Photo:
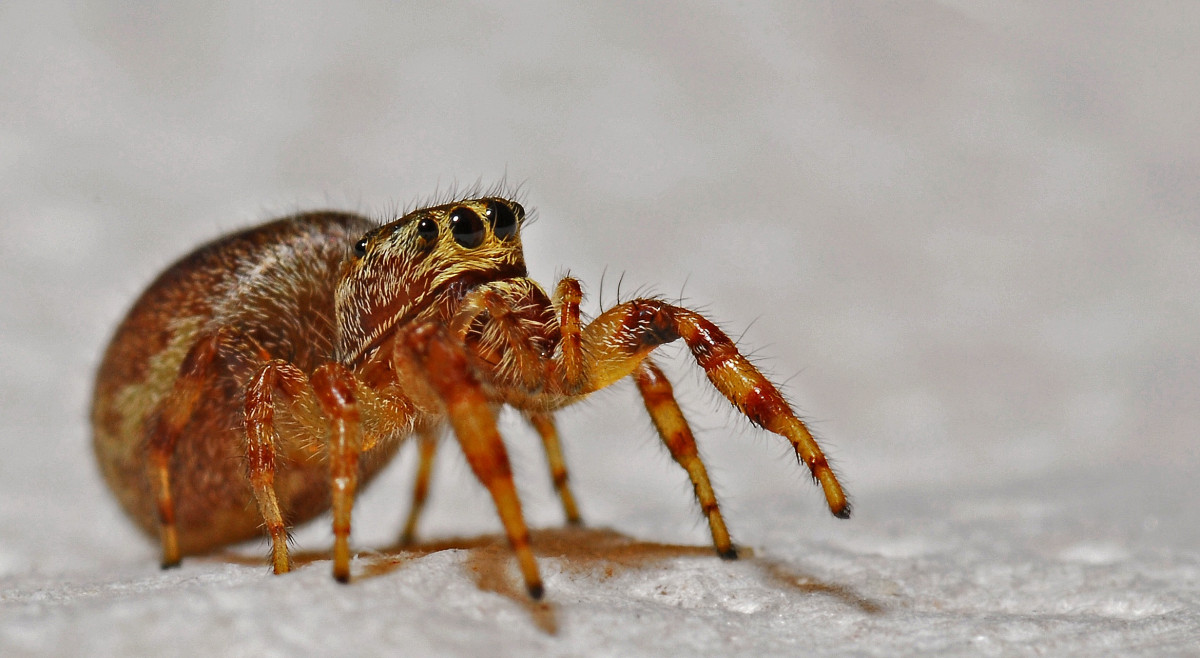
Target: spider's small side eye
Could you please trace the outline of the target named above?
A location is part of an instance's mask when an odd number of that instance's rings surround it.
[[[422,219],[418,222],[417,229],[417,235],[424,241],[426,245],[432,244],[437,238],[439,232],[438,223],[427,217]]]
[[[356,257],[361,257],[365,256],[368,242],[368,237],[364,237],[355,243],[353,247],[353,251]]]
[[[453,210],[450,214],[449,219],[452,232],[456,241],[460,245],[466,248],[478,247],[483,242],[485,235],[485,228],[479,215],[469,208],[461,207]]]
[[[485,206],[485,215],[496,236],[501,239],[508,239],[517,233],[518,216],[508,204],[497,200],[489,200]]]

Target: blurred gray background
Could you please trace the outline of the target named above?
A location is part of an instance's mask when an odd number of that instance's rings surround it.
[[[86,417],[93,370],[116,322],[155,273],[205,239],[297,209],[337,207],[388,220],[398,210],[473,184],[507,184],[538,217],[523,233],[532,275],[548,287],[567,270],[584,281],[589,313],[640,290],[684,299],[711,314],[786,390],[832,455],[859,508],[859,521],[833,522],[782,441],[746,428],[708,388],[684,350],[668,348],[670,371],[694,424],[736,537],[752,545],[767,536],[772,515],[794,516],[802,530],[857,546],[852,533],[903,523],[886,504],[904,497],[916,509],[974,495],[1069,499],[1119,490],[1115,505],[1087,508],[1098,518],[1127,518],[1129,528],[1195,554],[1196,422],[1200,408],[1200,86],[1200,5],[1186,2],[1123,6],[1061,3],[596,3],[216,3],[153,8],[131,3],[0,3],[0,392],[0,578],[152,562],[155,550],[124,522],[93,468]],[[706,543],[686,479],[657,444],[630,385],[562,414],[565,447],[584,514],[591,522],[662,540]],[[494,511],[453,448],[440,466],[427,527],[430,534],[495,531]],[[359,544],[391,539],[406,507],[411,454],[366,498],[354,532]],[[560,515],[532,435],[505,419],[531,523],[555,526]]]

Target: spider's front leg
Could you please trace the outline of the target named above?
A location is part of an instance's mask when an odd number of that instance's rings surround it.
[[[551,481],[558,493],[568,525],[581,525],[582,520],[568,482],[569,478],[553,417],[549,412],[538,412],[524,411],[525,418],[541,436],[551,475]],[[417,429],[418,462],[413,491],[412,503],[400,536],[400,545],[407,546],[415,543],[417,527],[428,498],[434,458],[437,454],[439,435],[436,430],[425,427]]]
[[[636,299],[610,308],[582,330],[579,352],[584,361],[582,393],[598,390],[634,372],[650,352],[658,346],[683,338],[697,362],[715,387],[753,423],[788,439],[800,460],[806,464],[815,480],[822,486],[829,508],[836,517],[850,517],[850,505],[838,481],[816,441],[773,384],[739,352],[732,340],[713,323],[696,312],[655,299]]]
[[[504,293],[521,293],[522,289],[512,290],[506,282],[480,285],[463,298],[461,307],[447,327],[448,334],[460,343],[465,343],[472,328],[481,317],[486,317],[484,332],[492,339],[491,348],[502,347],[496,367],[499,374],[517,383],[527,391],[540,390],[545,379],[543,356],[536,349],[528,327],[522,324],[514,311],[516,304]],[[558,493],[568,525],[580,525],[582,520],[569,485],[569,477],[552,413],[548,411],[523,409],[522,414],[541,437],[546,455],[553,485]],[[401,546],[414,543],[418,523],[427,499],[438,437],[433,431],[419,429],[417,472],[413,492],[413,501],[400,537]],[[405,381],[418,381],[424,378],[410,358],[397,358],[392,365]],[[428,403],[436,405],[436,394],[429,390],[426,394],[434,398]],[[576,300],[576,326],[578,319]]]
[[[424,325],[410,331],[404,346],[398,347],[395,357],[398,361],[411,360],[418,368],[404,367],[404,371],[417,372],[439,397],[462,450],[475,475],[491,494],[531,596],[536,599],[541,598],[544,590],[530,544],[530,539],[517,494],[507,453],[497,427],[491,404],[479,382],[471,372],[463,345],[435,325]]]
[[[449,332],[461,342],[465,342],[469,329],[479,316],[487,314],[487,332],[493,332],[506,349],[497,369],[501,375],[519,383],[527,391],[541,391],[548,378],[544,367],[558,367],[555,361],[547,362],[537,350],[529,326],[518,319],[515,309],[525,303],[523,297],[528,291],[519,287],[512,289],[506,282],[477,287],[464,300],[462,306],[449,327]],[[560,498],[567,522],[572,525],[580,525],[582,520],[569,485],[569,477],[553,415],[550,411],[523,409],[523,416],[541,437],[553,484]],[[558,292],[559,304],[556,310],[560,323],[561,343],[578,348],[579,334],[579,303],[581,295],[577,282],[573,290],[565,290],[561,283]],[[561,351],[568,358],[561,368],[568,380],[579,382],[578,373],[581,367],[577,349],[569,348]]]

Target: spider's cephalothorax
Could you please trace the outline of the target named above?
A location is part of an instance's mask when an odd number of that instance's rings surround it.
[[[339,581],[349,579],[351,510],[358,485],[374,476],[406,436],[417,434],[421,456],[417,484],[403,539],[410,542],[423,504],[439,429],[448,423],[476,475],[491,493],[531,594],[540,597],[542,587],[495,414],[500,404],[517,408],[541,434],[568,521],[579,522],[551,412],[625,377],[633,378],[660,437],[691,479],[720,556],[736,556],[690,430],[665,376],[648,356],[657,346],[682,338],[716,389],[755,424],[786,438],[823,488],[832,513],[848,518],[849,504],[815,440],[780,394],[713,323],[693,311],[652,298],[634,299],[609,308],[585,326],[580,320],[581,285],[567,276],[558,282],[553,299],[527,276],[519,235],[525,212],[517,202],[491,196],[420,209],[382,227],[345,213],[306,213],[236,233],[202,247],[164,272],[133,306],[109,346],[98,374],[93,410],[96,453],[106,479],[135,521],[161,538],[164,567],[177,564],[182,556],[252,537],[264,523],[271,540],[274,572],[290,570],[286,528],[332,508],[335,540],[333,570]]]
[[[518,229],[525,213],[519,204],[499,199],[481,199],[421,210],[369,232],[354,245],[354,256],[346,261],[336,291],[336,311],[340,332],[338,350],[340,360],[353,365],[388,336],[394,335],[393,327],[429,320],[449,321],[465,293],[479,284],[508,279],[525,279],[526,273]]]

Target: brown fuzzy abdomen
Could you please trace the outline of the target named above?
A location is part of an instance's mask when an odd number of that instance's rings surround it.
[[[243,415],[246,382],[265,355],[289,361],[306,373],[332,359],[335,339],[333,292],[341,264],[351,245],[374,224],[364,218],[340,213],[314,213],[280,220],[228,236],[202,247],[169,268],[140,297],[116,331],[97,374],[92,411],[95,453],[106,481],[130,516],[149,534],[157,533],[156,501],[149,479],[149,442],[156,415],[162,412],[188,351],[199,339],[227,326],[237,338],[221,350],[203,381],[202,392],[182,429],[170,461],[171,486],[182,553],[197,553],[259,535],[262,524],[247,477]],[[290,456],[283,448],[278,457],[275,487],[288,523],[300,523],[321,513],[329,506],[329,470],[324,458]],[[370,478],[386,461],[385,454],[363,459],[363,478]]]

